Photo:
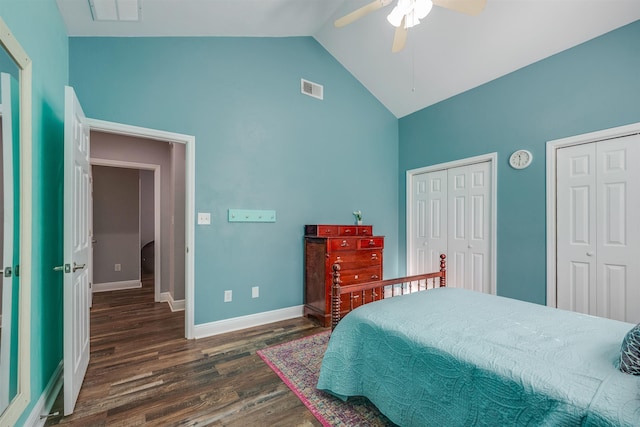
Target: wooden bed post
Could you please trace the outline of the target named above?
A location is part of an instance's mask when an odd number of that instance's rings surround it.
[[[340,285],[341,281],[340,276],[340,272],[341,266],[337,263],[332,264],[333,274],[332,299],[332,303],[331,321],[332,319],[331,327],[332,331],[336,327],[340,320],[340,308],[341,304]]]
[[[440,271],[442,275],[440,279],[440,287],[446,287],[446,255],[441,253],[440,258]]]

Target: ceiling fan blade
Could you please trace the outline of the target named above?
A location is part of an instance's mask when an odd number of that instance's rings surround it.
[[[482,12],[486,4],[486,0],[432,0],[433,4],[444,8],[463,13],[470,15],[477,15]]]
[[[390,3],[390,1],[382,0],[374,0],[373,2],[366,5],[338,19],[334,22],[334,26],[339,28],[347,25],[377,10],[385,6]]]
[[[392,52],[395,53],[399,52],[404,49],[407,40],[408,30],[405,26],[405,22],[406,16],[402,21],[401,25],[397,27],[395,33],[392,48]]]

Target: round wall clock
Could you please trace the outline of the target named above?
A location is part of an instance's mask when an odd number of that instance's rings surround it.
[[[523,169],[527,167],[531,164],[532,160],[532,154],[527,150],[517,150],[510,155],[509,162],[510,166],[516,169]]]

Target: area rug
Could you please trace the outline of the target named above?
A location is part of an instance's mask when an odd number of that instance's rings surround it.
[[[260,356],[298,397],[322,424],[327,427],[380,426],[394,426],[367,398],[351,398],[345,402],[325,392],[316,389],[322,359],[328,343],[330,335],[329,331],[320,333],[257,351]]]

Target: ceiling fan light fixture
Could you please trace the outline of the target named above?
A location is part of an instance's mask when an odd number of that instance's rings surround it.
[[[420,20],[426,17],[434,6],[431,0],[398,0],[398,3],[387,17],[388,22],[392,24],[395,27],[399,27],[402,23],[403,18],[405,18],[405,27],[410,28],[420,23]]]
[[[400,26],[405,15],[405,11],[398,6],[395,6],[391,12],[387,17],[388,22],[395,27],[399,27]]]
[[[425,18],[430,12],[433,6],[433,4],[431,0],[416,0],[415,3],[414,9],[414,13],[417,17],[420,20]]]

